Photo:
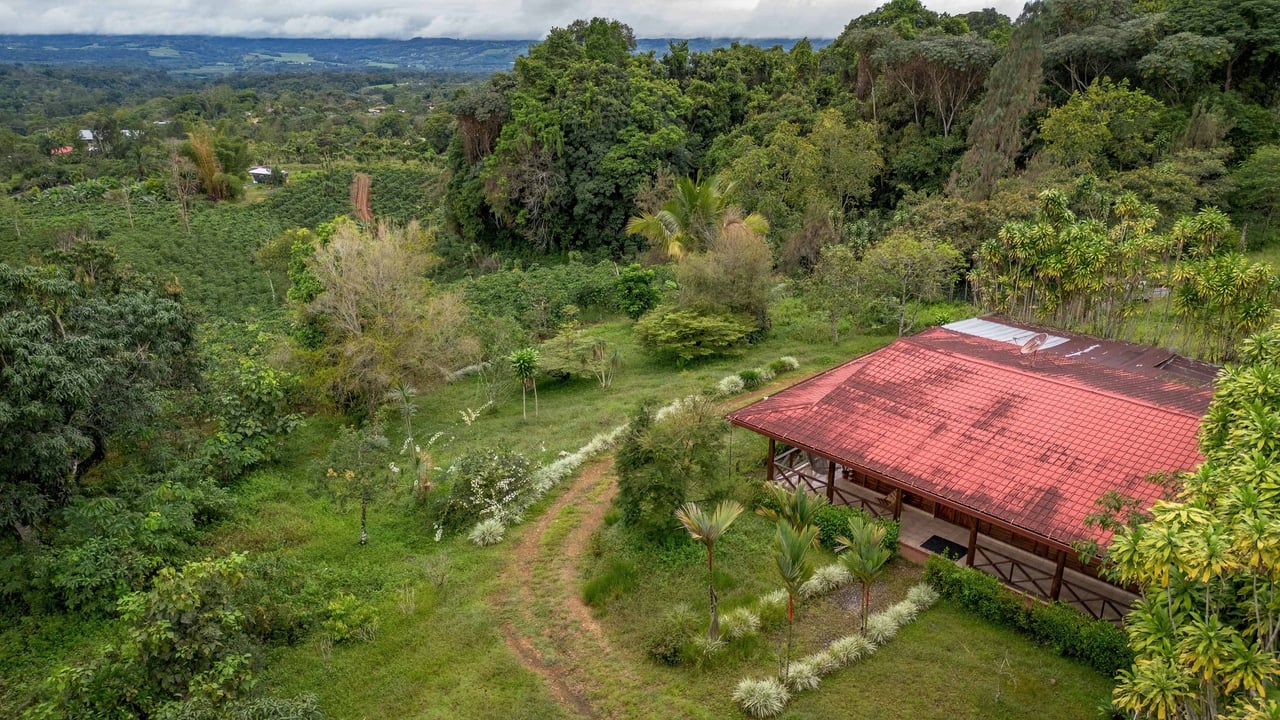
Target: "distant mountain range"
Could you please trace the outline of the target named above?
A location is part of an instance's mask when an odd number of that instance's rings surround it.
[[[204,76],[248,72],[269,72],[311,70],[347,70],[381,68],[407,70],[488,73],[511,68],[515,58],[526,52],[532,40],[475,40],[440,38],[417,38],[409,40],[371,39],[312,39],[131,35],[0,35],[0,62],[69,65],[79,64],[158,69],[178,74]],[[737,42],[765,47],[780,45],[789,48],[798,40],[794,38],[689,38],[690,50],[705,51]],[[667,52],[670,38],[647,38],[637,40],[638,51]],[[831,40],[812,40],[815,49],[825,46]]]

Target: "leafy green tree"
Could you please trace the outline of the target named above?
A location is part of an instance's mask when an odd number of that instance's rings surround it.
[[[820,258],[810,279],[807,297],[827,313],[833,343],[839,341],[839,328],[841,322],[856,315],[865,305],[866,301],[862,291],[859,259],[850,247],[843,245],[830,245],[822,249]]]
[[[1130,88],[1127,80],[1115,83],[1105,79],[1094,82],[1082,90],[1073,94],[1066,104],[1050,111],[1040,123],[1040,133],[1046,144],[1045,152],[1052,158],[1069,167],[1079,167],[1099,172],[1132,168],[1151,159],[1156,149],[1157,120],[1164,109],[1164,105],[1140,90]]]
[[[899,337],[914,327],[922,303],[937,300],[956,281],[963,259],[959,252],[946,243],[927,239],[919,240],[904,234],[894,234],[869,249],[858,263],[859,285],[868,298],[876,299],[888,304],[897,322]]]
[[[241,696],[254,683],[253,670],[257,645],[246,631],[237,588],[244,580],[245,555],[234,554],[227,557],[190,563],[180,569],[164,568],[149,592],[132,594],[120,603],[120,613],[129,630],[120,642],[105,646],[97,656],[83,665],[58,668],[48,680],[47,699],[29,709],[24,717],[32,719],[49,717],[160,718],[176,704],[196,699],[219,707]]]
[[[613,377],[622,364],[621,356],[616,347],[611,347],[603,337],[581,328],[580,324],[575,321],[564,325],[557,336],[542,344],[539,353],[541,370],[550,375],[591,377],[598,381],[602,389],[610,387]]]
[[[1136,518],[1118,527],[1106,555],[1118,580],[1142,586],[1143,594],[1125,624],[1136,659],[1133,667],[1120,673],[1113,700],[1119,709],[1139,717],[1258,718],[1274,716],[1279,709],[1273,694],[1280,671],[1276,642],[1280,632],[1280,613],[1275,578],[1280,577],[1279,488],[1274,458],[1280,453],[1280,436],[1274,430],[1280,414],[1280,395],[1273,380],[1280,369],[1280,323],[1241,343],[1238,364],[1220,375],[1212,404],[1203,422],[1200,444],[1205,460],[1197,470],[1183,475],[1177,499],[1157,502],[1146,519]]]
[[[704,399],[694,399],[659,413],[649,406],[642,406],[632,419],[615,453],[619,492],[615,500],[625,524],[647,539],[668,542],[679,527],[671,514],[692,498],[716,501],[729,494],[731,487],[723,462],[725,423],[712,403]]]
[[[118,265],[113,251],[98,243],[83,243],[53,255],[46,265],[16,268],[0,263],[0,367],[4,368],[0,391],[0,520],[24,540],[35,541],[38,526],[73,497],[87,474],[106,457],[110,439],[138,431],[151,421],[166,390],[188,386],[196,378],[194,323],[178,294],[161,291]]]
[[[817,542],[819,530],[810,524],[797,529],[789,523],[780,521],[776,525],[773,547],[774,562],[777,575],[788,595],[787,618],[787,631],[784,651],[780,659],[779,677],[785,685],[789,678],[793,636],[795,601],[801,586],[814,575],[810,555]]]
[[[689,310],[658,308],[639,320],[634,327],[634,332],[642,347],[656,354],[673,356],[681,364],[697,359],[722,354],[742,342],[757,329],[752,319],[740,316],[705,315]]]
[[[703,543],[707,551],[708,582],[710,617],[708,632],[708,640],[715,641],[719,639],[719,625],[717,607],[717,596],[714,580],[714,545],[743,511],[742,506],[734,500],[721,501],[709,514],[695,503],[687,503],[676,510],[675,515],[678,521],[682,524],[693,540]]]
[[[653,269],[644,268],[634,263],[622,269],[618,276],[616,285],[621,309],[631,320],[636,320],[657,305],[661,299],[661,291],[655,286],[656,274]]]
[[[540,369],[540,355],[536,348],[526,348],[512,352],[508,359],[508,363],[514,375],[521,381],[522,393],[522,416],[527,419],[526,394],[531,385],[535,396],[535,416],[538,411],[537,407],[538,403],[536,383],[536,376]]]
[[[870,590],[875,581],[884,570],[893,553],[883,545],[886,531],[882,524],[862,514],[849,518],[848,534],[837,538],[837,550],[840,562],[859,583],[863,591],[861,607],[861,632],[866,632],[870,603]]]
[[[1251,156],[1231,174],[1237,188],[1232,198],[1233,205],[1246,217],[1256,218],[1259,226],[1250,227],[1250,236],[1262,240],[1252,243],[1257,246],[1267,243],[1273,236],[1273,221],[1280,210],[1280,145],[1266,145],[1256,149]]]

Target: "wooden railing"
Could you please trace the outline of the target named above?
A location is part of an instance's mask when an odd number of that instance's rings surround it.
[[[1011,588],[1040,601],[1052,601],[1053,572],[1004,554],[991,548],[977,545],[975,549],[974,568],[995,576]],[[1103,619],[1119,624],[1128,611],[1130,602],[1117,597],[1104,595],[1083,585],[1071,582],[1065,575],[1059,585],[1059,600],[1097,619]]]
[[[1053,573],[1031,564],[980,545],[976,544],[973,567],[999,578],[1008,586],[1043,599],[1050,599],[1053,580]]]
[[[774,464],[774,481],[788,487],[793,488],[802,483],[809,492],[825,496],[829,495],[826,475],[820,477],[806,458],[800,464],[795,464],[797,449],[791,449],[778,456]],[[892,517],[893,509],[884,497],[868,499],[846,488],[842,488],[837,484],[831,489],[830,496],[833,503],[862,508],[874,517]]]
[[[1059,600],[1096,618],[1108,620],[1118,624],[1122,622],[1124,617],[1129,610],[1132,599],[1125,601],[1112,597],[1102,595],[1086,587],[1072,583],[1064,578],[1061,584]]]

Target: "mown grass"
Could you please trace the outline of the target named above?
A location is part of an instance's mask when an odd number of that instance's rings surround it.
[[[1111,682],[1085,666],[1062,658],[1007,629],[993,626],[965,611],[943,603],[926,612],[869,658],[828,676],[817,690],[796,694],[783,718],[1075,718],[1098,717],[1110,698]],[[701,698],[704,711],[687,717],[714,718],[742,716],[731,701],[732,690],[742,677],[764,677],[775,673],[784,632],[780,624],[756,637],[735,641],[708,665],[686,662],[674,668],[663,667],[645,656],[646,641],[674,608],[686,607],[698,613],[704,630],[707,611],[705,557],[701,546],[683,542],[669,549],[644,552],[616,525],[596,539],[596,565],[587,569],[588,582],[622,560],[633,563],[645,582],[604,602],[598,611],[617,648],[623,648],[645,684],[661,695]],[[722,614],[738,606],[752,606],[760,596],[781,586],[774,577],[770,549],[772,525],[760,516],[743,515],[717,546],[717,586]],[[860,591],[852,584],[827,596],[798,602],[793,660],[822,649],[828,642],[857,631]],[[901,600],[910,586],[921,581],[922,567],[898,558],[872,590],[872,612]],[[825,550],[814,558],[818,566],[835,560]]]

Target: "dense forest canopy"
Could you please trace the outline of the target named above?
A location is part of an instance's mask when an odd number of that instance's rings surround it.
[[[501,541],[576,456],[537,433],[541,387],[601,412],[590,437],[620,413],[640,424],[625,435],[627,486],[622,525],[645,515],[645,536],[669,536],[671,502],[730,492],[713,408],[695,405],[635,413],[608,398],[618,374],[646,373],[647,390],[688,380],[713,359],[766,347],[810,348],[830,363],[861,335],[880,339],[976,312],[1168,347],[1212,362],[1248,361],[1265,386],[1274,331],[1247,341],[1270,324],[1280,295],[1274,260],[1280,230],[1280,0],[1037,0],[1014,19],[990,9],[949,15],[914,0],[891,0],[824,42],[641,45],[624,19],[588,18],[551,30],[505,69],[487,76],[389,68],[259,73],[258,62],[212,80],[145,68],[0,63],[0,590],[5,616],[56,647],[12,684],[0,683],[0,714],[28,717],[264,717],[319,717],[311,700],[277,700],[252,688],[269,655],[322,625],[331,644],[371,634],[366,607],[344,573],[296,567],[272,545],[254,534],[266,482],[297,487],[338,514],[358,506],[362,546],[381,513],[423,544],[475,527],[475,544]],[[1200,718],[1215,701],[1261,703],[1263,679],[1246,686],[1205,679],[1205,700],[1181,698]],[[546,462],[470,444],[497,415]],[[721,380],[722,395],[761,385],[797,363],[790,357]],[[20,630],[0,637],[0,669],[24,668],[32,652]],[[1133,686],[1154,676],[1149,666],[1130,675],[1123,707],[1160,716]],[[1224,587],[1191,591],[1225,609],[1247,607]],[[1232,374],[1231,413],[1248,415],[1241,376]],[[682,434],[708,438],[666,455]],[[1145,566],[1128,574],[1144,583],[1162,574]],[[307,414],[306,442],[289,440]],[[84,638],[59,618],[94,629]],[[309,528],[280,534],[301,544]]]

